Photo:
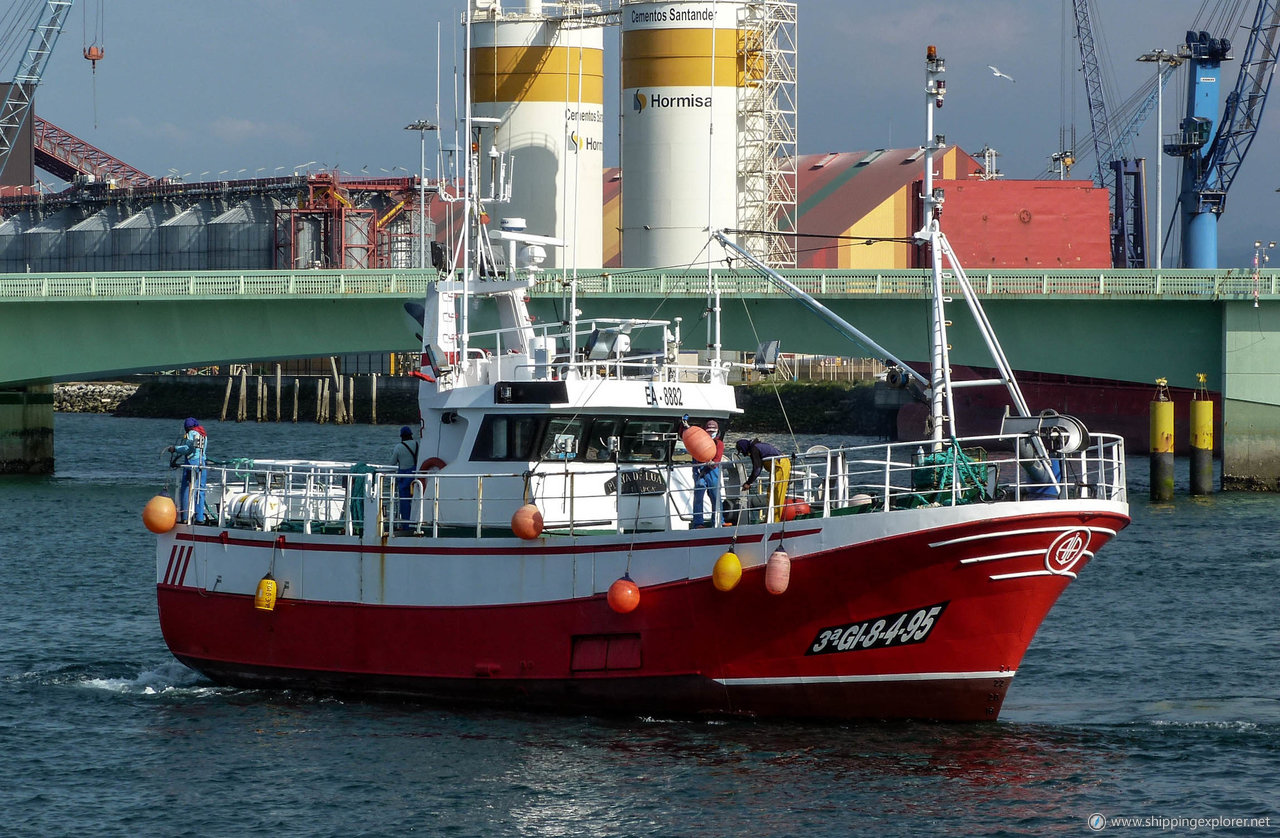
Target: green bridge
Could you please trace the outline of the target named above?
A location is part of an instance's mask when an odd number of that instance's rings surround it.
[[[0,389],[0,469],[27,456],[33,428],[52,427],[50,382],[219,363],[417,349],[402,303],[422,296],[436,274],[413,270],[0,275]],[[1272,489],[1280,482],[1280,271],[1022,271],[1002,270],[968,274],[1016,370],[1140,383],[1153,387],[1158,377],[1177,387],[1195,388],[1199,372],[1222,398],[1224,474],[1257,480]],[[685,347],[705,347],[709,283],[720,288],[724,349],[752,351],[760,341],[778,337],[787,352],[851,356],[864,354],[818,317],[755,274],[720,271],[592,271],[577,272],[580,317],[680,318]],[[926,359],[929,280],[924,271],[790,271],[788,278],[904,359]],[[991,363],[955,289],[952,363],[987,366]],[[531,294],[531,308],[541,323],[565,317],[564,276],[551,273]],[[472,320],[473,331],[494,326],[479,315]]]

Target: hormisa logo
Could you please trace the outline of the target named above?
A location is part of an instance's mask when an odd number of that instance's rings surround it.
[[[639,114],[648,108],[657,109],[688,108],[709,108],[712,102],[711,95],[690,95],[670,96],[657,93],[646,94],[636,91],[633,97],[633,110]]]

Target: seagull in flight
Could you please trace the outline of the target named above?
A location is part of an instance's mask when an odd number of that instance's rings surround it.
[[[1016,80],[1011,76],[999,70],[996,66],[988,65],[988,67],[993,73],[995,77],[1008,79],[1010,81],[1016,83]]]

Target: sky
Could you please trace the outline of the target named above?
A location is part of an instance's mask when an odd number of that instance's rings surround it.
[[[150,175],[182,175],[187,181],[291,173],[297,166],[334,169],[356,176],[418,173],[420,137],[403,126],[420,118],[453,120],[452,89],[461,0],[383,0],[373,3],[327,0],[222,0],[214,4],[163,0],[80,0],[71,11],[35,99],[38,115]],[[799,0],[799,152],[810,153],[918,146],[923,140],[923,53],[933,43],[947,63],[947,99],[934,127],[971,154],[988,145],[1000,152],[999,168],[1009,178],[1038,178],[1073,125],[1080,145],[1090,130],[1069,2],[1042,0]],[[1100,60],[1115,81],[1115,100],[1124,99],[1155,72],[1136,57],[1158,47],[1174,51],[1194,22],[1202,0],[1098,0],[1094,25]],[[1255,240],[1280,239],[1280,166],[1275,152],[1280,103],[1272,103],[1234,184],[1220,226],[1220,267],[1246,267],[1252,263]],[[1185,88],[1179,75],[1165,87],[1163,129],[1171,133],[1181,116]],[[1147,154],[1153,193],[1157,134],[1154,114],[1134,141],[1139,154]],[[1168,222],[1178,186],[1178,161],[1164,159],[1164,220]],[[606,34],[606,91],[617,90],[615,29]],[[106,53],[93,74],[82,47],[97,41]],[[606,92],[606,125],[616,125],[617,99]],[[617,163],[617,148],[606,129],[606,165]],[[1223,74],[1224,97],[1239,70],[1232,61]],[[1091,177],[1091,160],[1074,170],[1073,177]],[[994,65],[1017,81],[996,77],[987,66]],[[1232,38],[1241,50],[1247,33]]]

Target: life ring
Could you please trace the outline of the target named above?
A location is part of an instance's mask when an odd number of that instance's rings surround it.
[[[419,472],[428,472],[434,470],[442,469],[447,464],[443,460],[437,457],[431,457],[421,462],[419,468]],[[425,478],[421,477],[417,477],[414,481],[414,485],[410,488],[416,493],[420,493],[425,496],[427,486]]]

